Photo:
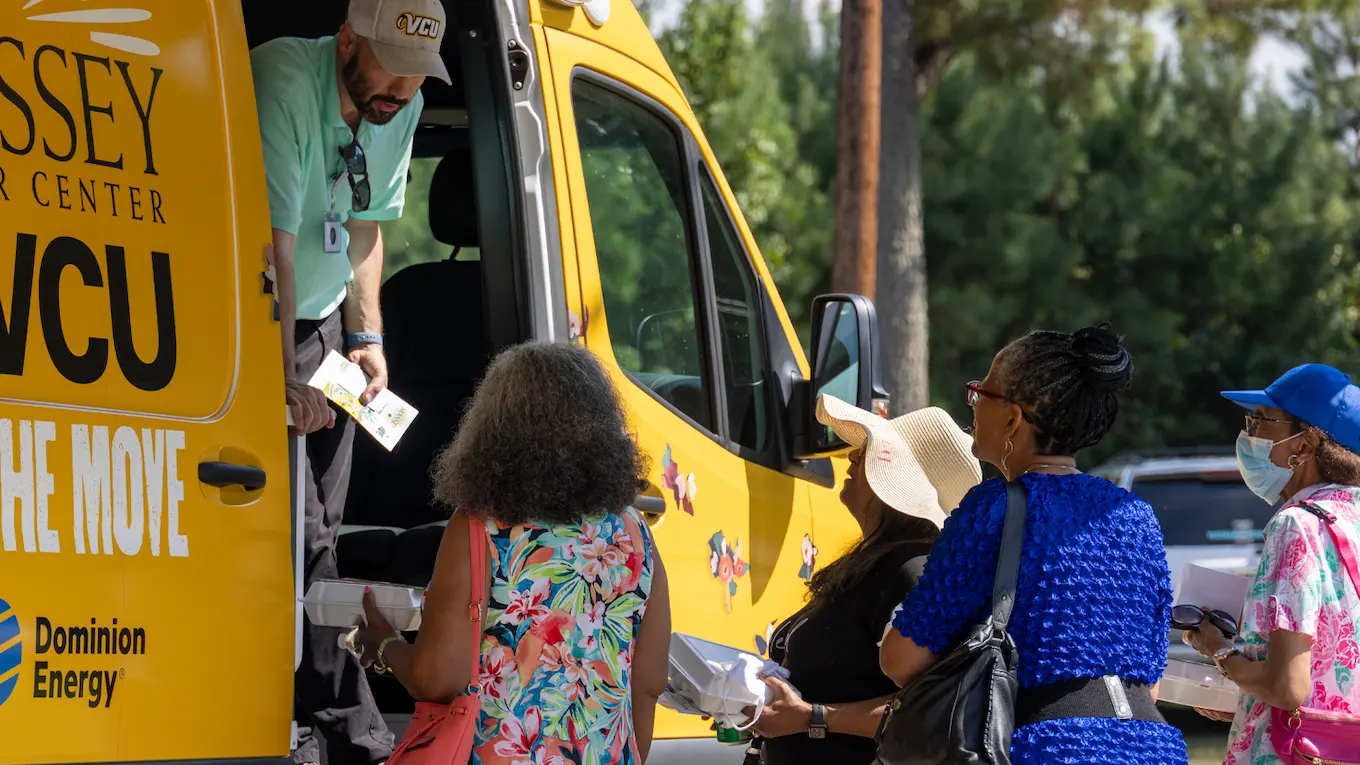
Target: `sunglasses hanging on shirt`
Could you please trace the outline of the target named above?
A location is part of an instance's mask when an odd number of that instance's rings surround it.
[[[367,170],[366,154],[356,138],[349,146],[340,148],[339,152],[344,162],[352,194],[352,212],[363,212],[368,209],[371,199],[371,190]]]

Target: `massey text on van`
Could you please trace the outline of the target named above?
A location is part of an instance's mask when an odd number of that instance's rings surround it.
[[[150,120],[163,70],[76,51],[69,52],[53,44],[36,46],[14,37],[0,37],[0,61],[13,57],[0,71],[0,97],[18,112],[27,130],[0,132],[0,150],[22,157],[40,147],[48,158],[59,163],[76,163],[121,170],[132,167],[133,158],[142,159],[139,169],[146,175],[157,176]],[[152,221],[164,223],[160,210],[161,194],[154,189],[83,179],[78,176],[37,171],[30,176],[29,188],[37,205],[48,207],[55,203],[60,209],[97,213],[100,202],[108,202],[104,212],[117,218],[119,202],[125,202],[124,213],[136,219],[142,219],[134,209],[147,204]],[[112,145],[102,128],[128,117],[140,120],[142,145]],[[92,81],[96,78],[119,80],[126,97],[104,103],[92,103]],[[61,120],[63,127],[42,133],[35,118],[34,94]],[[0,169],[0,198],[9,202],[10,195],[24,192],[5,187],[6,174]],[[69,103],[54,93],[71,94]],[[97,135],[105,135],[102,150],[97,142]],[[79,116],[84,129],[78,129],[75,116]]]

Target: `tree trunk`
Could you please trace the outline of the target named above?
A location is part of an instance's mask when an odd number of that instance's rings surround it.
[[[835,291],[861,294],[872,299],[875,293],[880,127],[879,117],[882,62],[882,0],[844,0],[841,11],[837,111],[837,149],[832,287]]]
[[[929,405],[927,269],[923,241],[919,109],[913,39],[914,0],[887,0],[883,13],[882,133],[894,139],[880,154],[879,169],[877,256],[877,308],[884,367],[884,384],[890,394],[894,416]]]

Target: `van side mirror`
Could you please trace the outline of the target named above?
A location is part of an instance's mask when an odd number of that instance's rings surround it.
[[[815,297],[812,306],[811,380],[800,382],[793,416],[800,421],[795,429],[795,452],[799,459],[812,459],[842,450],[847,446],[833,431],[816,420],[817,400],[823,394],[829,394],[881,416],[887,416],[888,395],[881,382],[880,343],[873,302],[863,296],[848,294],[831,294]]]

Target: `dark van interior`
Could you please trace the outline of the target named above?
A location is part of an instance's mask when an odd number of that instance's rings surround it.
[[[381,293],[389,376],[393,390],[420,412],[394,450],[389,453],[362,429],[356,431],[349,488],[338,550],[339,576],[426,586],[449,510],[432,501],[429,471],[436,454],[451,441],[478,381],[496,350],[528,339],[527,291],[523,282],[517,186],[511,164],[513,149],[509,124],[504,52],[498,49],[489,3],[447,0],[448,23],[443,53],[454,86],[430,78],[423,86],[424,110],[414,143],[412,164],[435,164],[426,189],[407,188],[407,216],[414,196],[428,193],[428,245],[418,252],[402,252],[400,242],[386,242],[385,260],[410,263],[386,278]],[[250,47],[281,36],[320,37],[335,34],[344,21],[345,0],[289,0],[284,11],[277,0],[241,0]],[[388,677],[370,676],[380,707],[386,712],[409,712],[413,706],[407,693]],[[475,251],[476,259],[459,256]]]

